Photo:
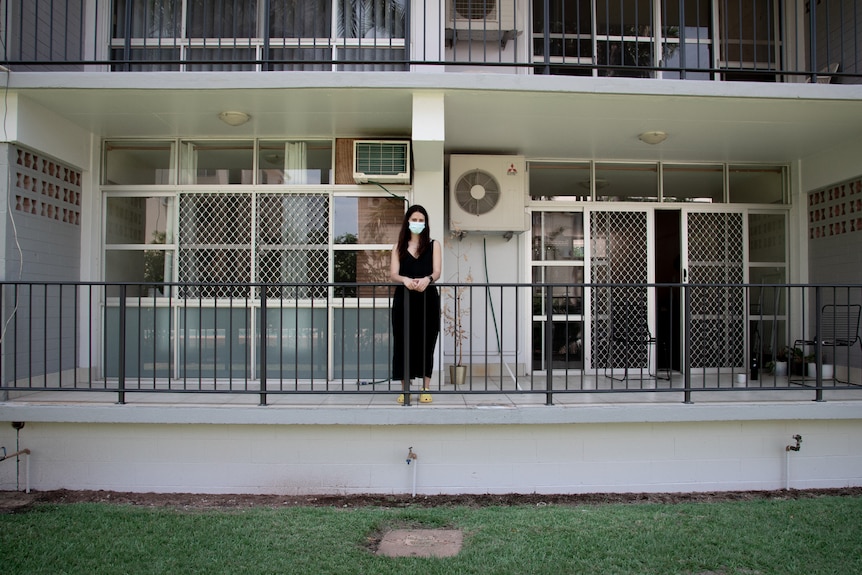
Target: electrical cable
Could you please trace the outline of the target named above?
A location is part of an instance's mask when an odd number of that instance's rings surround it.
[[[8,134],[7,129],[9,88],[11,72],[9,67],[8,54],[5,35],[0,34],[0,42],[4,55],[4,65],[2,68],[5,75],[5,80],[3,100],[4,106],[2,123],[3,137],[3,142],[8,144]],[[6,198],[7,200],[7,211],[13,232],[13,237],[15,242],[19,257],[18,281],[20,282],[23,276],[23,252],[20,243],[11,202],[11,178],[7,172]],[[17,313],[19,302],[19,297],[18,290],[16,289],[14,306],[8,318],[4,323],[0,335],[0,343],[4,342],[6,332],[10,323]],[[8,30],[8,26],[4,26],[4,33]]]
[[[373,184],[379,187],[388,193],[392,197],[403,201],[407,203],[407,207],[409,207],[409,200],[405,196],[401,196],[394,193],[389,190],[384,186],[378,182],[369,180],[368,183]]]

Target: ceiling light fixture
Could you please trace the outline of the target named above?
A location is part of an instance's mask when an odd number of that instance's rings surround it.
[[[238,111],[225,111],[218,114],[219,119],[231,126],[239,126],[249,121],[250,117],[247,113]]]
[[[638,137],[640,140],[648,144],[653,145],[658,144],[666,140],[668,136],[667,132],[661,131],[656,130],[654,131],[648,131],[641,133]]]

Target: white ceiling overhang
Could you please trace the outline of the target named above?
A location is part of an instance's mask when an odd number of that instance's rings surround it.
[[[445,153],[515,153],[542,159],[566,158],[676,161],[789,162],[857,141],[862,135],[862,85],[772,84],[608,78],[585,78],[452,73],[285,72],[281,73],[14,73],[9,74],[9,89],[102,138],[208,137],[369,138],[411,136],[415,95],[426,91],[444,94]],[[217,118],[219,111],[236,110],[250,114],[252,120],[238,127],[228,127]],[[668,132],[668,140],[658,145],[646,145],[636,137],[648,129]]]

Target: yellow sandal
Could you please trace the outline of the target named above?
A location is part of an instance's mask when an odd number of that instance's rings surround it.
[[[421,394],[419,399],[420,403],[430,403],[434,400],[433,399],[430,393],[430,389],[424,388]]]

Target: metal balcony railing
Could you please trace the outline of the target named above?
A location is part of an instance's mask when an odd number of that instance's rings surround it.
[[[644,10],[644,2],[597,0],[449,0],[356,2],[345,0],[294,1],[266,0],[144,2],[140,0],[8,0],[1,4],[3,64],[13,71],[399,71],[431,66],[441,71],[482,70],[489,73],[638,77],[732,81],[854,83],[862,82],[862,14],[855,1],[777,2],[770,0],[692,2],[688,0],[656,0]]]
[[[432,393],[472,396],[506,395],[514,402],[542,400],[550,406],[559,395],[656,393],[688,402],[703,392],[734,393],[757,390],[779,401],[787,390],[810,390],[812,399],[823,400],[825,391],[844,390],[862,391],[862,343],[859,338],[859,306],[862,301],[862,285],[664,284],[464,284],[439,284],[442,305],[432,382]],[[2,284],[3,318],[0,390],[8,397],[20,392],[109,392],[122,404],[131,393],[253,395],[264,405],[271,396],[399,394],[402,382],[390,380],[393,345],[391,315],[393,284],[232,284],[228,293],[247,294],[214,299],[192,294],[219,293],[209,285],[171,284],[6,282]],[[425,326],[405,326],[408,339],[422,336]],[[450,365],[467,365],[464,381],[456,380]],[[660,305],[632,306],[631,301],[664,302]]]

